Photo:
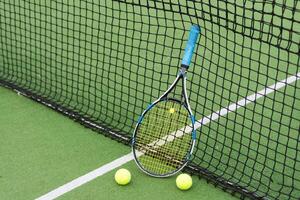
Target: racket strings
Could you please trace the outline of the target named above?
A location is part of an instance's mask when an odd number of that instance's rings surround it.
[[[137,131],[135,144],[135,148],[144,154],[137,159],[143,168],[152,173],[157,174],[165,174],[174,171],[182,166],[186,162],[187,156],[192,144],[191,133],[187,131],[192,129],[191,128],[187,129],[182,128],[190,125],[191,121],[187,109],[180,104],[174,101],[162,101],[153,107],[145,116]]]

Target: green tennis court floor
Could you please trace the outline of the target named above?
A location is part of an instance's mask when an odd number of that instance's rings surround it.
[[[0,87],[0,178],[0,200],[35,199],[65,184],[130,152],[130,148],[94,132],[74,122],[70,119],[55,112],[48,108],[7,89]],[[140,172],[133,161],[121,166],[130,170],[132,174],[132,182],[127,186],[118,186],[114,181],[113,177],[116,169],[113,170],[65,194],[57,199],[152,199],[191,199],[212,200],[217,199],[227,200],[236,198],[218,188],[197,177],[193,177],[193,187],[188,191],[184,192],[177,189],[175,185],[175,177],[163,179],[152,178]]]

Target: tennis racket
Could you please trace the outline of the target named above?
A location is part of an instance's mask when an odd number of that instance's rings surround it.
[[[189,36],[182,61],[181,67],[176,78],[169,88],[155,101],[151,104],[143,112],[139,118],[134,131],[132,141],[132,149],[135,161],[138,167],[147,174],[156,177],[167,177],[173,175],[182,169],[188,162],[192,154],[196,138],[196,133],[194,128],[195,120],[190,107],[186,90],[186,72],[189,67],[197,39],[200,32],[199,26],[193,25],[190,30]],[[175,87],[181,82],[181,85],[179,98],[172,94],[176,91]]]

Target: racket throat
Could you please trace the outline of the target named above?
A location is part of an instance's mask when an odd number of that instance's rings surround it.
[[[179,69],[179,73],[182,77],[186,77],[185,76],[187,72],[188,66],[187,65],[183,65],[182,63],[180,70]]]

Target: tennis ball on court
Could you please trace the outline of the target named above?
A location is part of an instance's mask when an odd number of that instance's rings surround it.
[[[177,187],[181,190],[187,190],[191,188],[192,184],[192,179],[190,175],[186,174],[182,174],[178,175],[176,179],[176,183]]]
[[[172,115],[175,111],[175,109],[174,108],[170,108],[169,111]]]
[[[126,185],[130,182],[131,178],[131,173],[126,169],[123,168],[118,170],[117,171],[115,174],[115,181],[120,185]]]

